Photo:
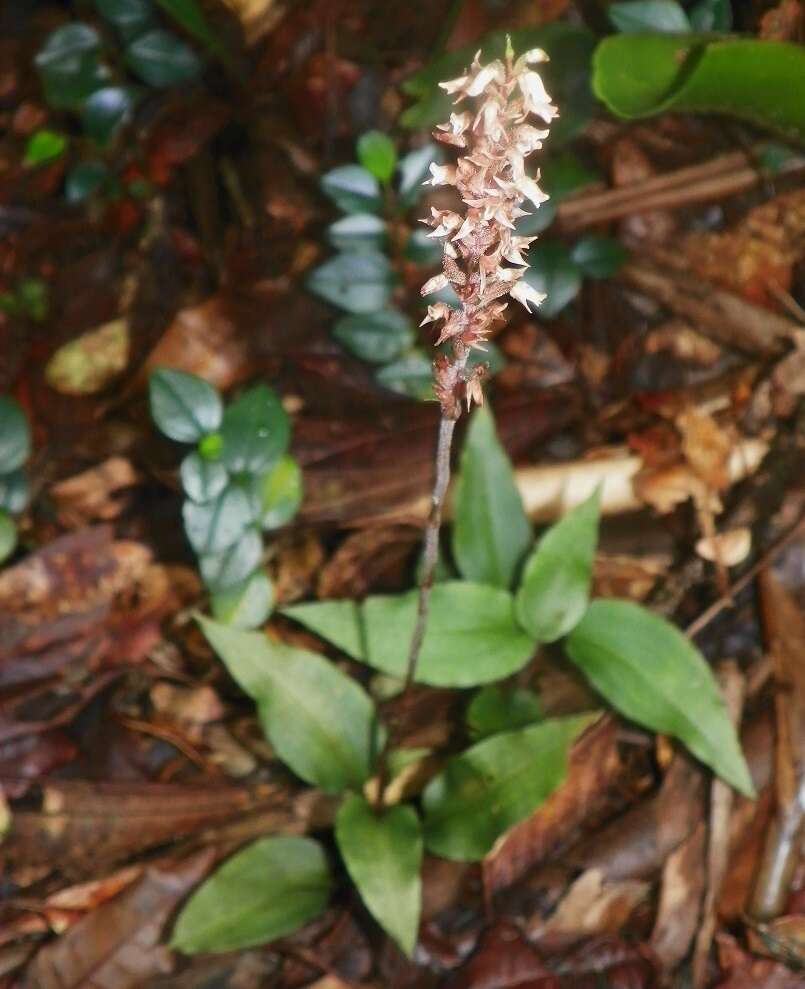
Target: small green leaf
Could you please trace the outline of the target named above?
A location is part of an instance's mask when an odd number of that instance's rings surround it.
[[[210,24],[204,14],[197,0],[154,0],[158,5],[186,31],[200,42],[223,63],[231,67],[235,64],[231,53],[222,42],[219,34]]]
[[[454,496],[454,523],[452,537],[453,554],[461,574],[467,579],[506,588],[511,587],[517,569],[533,539],[533,531],[515,483],[511,463],[497,437],[493,418],[488,406],[482,406],[473,413],[461,457],[460,468]]]
[[[76,164],[68,173],[65,180],[65,197],[69,203],[79,203],[84,201],[102,190],[109,181],[111,174],[106,164],[98,160],[89,160]]]
[[[243,581],[226,590],[213,595],[211,599],[211,607],[214,618],[220,622],[241,629],[255,629],[264,624],[272,610],[274,602],[274,592],[273,585],[264,571],[258,570]]]
[[[165,88],[194,80],[200,75],[202,67],[200,60],[191,47],[179,37],[171,32],[160,29],[154,29],[136,38],[129,46],[126,52],[126,60],[132,71],[148,84],[157,88]]]
[[[302,500],[303,492],[302,472],[296,460],[288,455],[284,455],[268,472],[256,479],[258,491],[259,504],[258,521],[264,532],[285,526],[296,513]]]
[[[238,540],[222,553],[215,555],[204,555],[199,558],[199,566],[204,583],[214,593],[220,593],[229,590],[247,578],[260,564],[263,548],[262,540],[259,533],[253,528],[247,528]]]
[[[20,468],[30,455],[31,447],[31,437],[28,422],[22,410],[16,401],[7,396],[0,395],[0,473],[7,474]]]
[[[520,730],[498,734],[483,740],[451,760],[443,771],[428,784],[422,798],[426,846],[435,854],[452,860],[474,861],[486,855],[500,835],[526,817],[558,787],[565,777],[568,752],[574,740],[598,715],[585,714],[548,720]]]
[[[0,564],[9,558],[13,553],[17,545],[17,528],[13,519],[4,511],[0,510]]]
[[[264,471],[277,462],[288,447],[290,431],[288,416],[275,392],[263,383],[258,383],[244,392],[226,408],[220,429],[222,439],[221,460],[231,473],[255,473]]]
[[[421,905],[421,888],[420,873],[423,845],[420,823],[415,810],[409,806],[397,805],[377,814],[362,796],[352,795],[344,799],[336,816],[335,827],[336,841],[348,871],[369,911],[407,956],[411,957],[416,943]]]
[[[86,99],[81,110],[83,128],[98,144],[105,146],[110,143],[119,130],[131,119],[136,99],[136,91],[133,87],[109,86],[97,90]]]
[[[569,632],[582,619],[588,604],[594,554],[597,541],[600,506],[599,492],[597,490],[591,497],[568,513],[545,532],[526,563],[516,599],[516,611],[519,622],[538,642],[552,642]]]
[[[47,283],[38,277],[23,278],[18,284],[16,291],[17,299],[24,313],[37,322],[42,322],[47,317],[49,308],[49,288]]]
[[[26,165],[35,166],[52,161],[64,153],[68,143],[65,135],[46,129],[42,129],[33,133],[27,141],[23,160]]]
[[[109,71],[98,62],[98,53],[101,46],[100,37],[95,29],[83,23],[73,22],[56,29],[48,36],[44,45],[35,58],[35,64],[40,76],[48,104],[54,107],[76,109],[90,93],[107,81],[110,76]]]
[[[358,314],[340,318],[335,324],[331,332],[333,337],[355,356],[367,362],[385,364],[395,359],[413,345],[414,333],[410,320],[403,313],[391,308],[372,313]]]
[[[527,258],[531,266],[526,272],[524,279],[538,291],[547,296],[535,311],[539,316],[548,319],[553,318],[575,298],[581,288],[582,280],[579,269],[572,259],[566,245],[558,241],[544,239],[537,242],[528,252]]]
[[[309,290],[333,305],[354,313],[373,313],[385,307],[395,279],[389,262],[383,253],[368,250],[363,252],[341,252],[311,272],[306,283]]]
[[[466,711],[466,724],[471,734],[477,738],[482,738],[502,732],[520,729],[542,720],[543,716],[538,697],[533,691],[524,688],[503,686],[496,684],[491,684],[482,688],[476,693]]]
[[[652,730],[678,738],[701,760],[738,790],[749,796],[754,795],[751,779],[734,729],[717,684],[707,663],[692,643],[673,625],[639,605],[628,601],[602,599],[593,602],[582,620],[573,630],[566,643],[567,653],[599,692],[624,716]]]
[[[692,29],[696,31],[703,31],[728,32],[732,26],[732,10],[730,0],[700,0],[688,10],[688,15]]]
[[[626,2],[611,3],[607,8],[607,13],[611,22],[616,29],[623,33],[647,32],[668,33],[684,33],[691,29],[690,21],[682,6],[674,0],[626,0]]]
[[[183,516],[186,535],[195,551],[200,555],[217,555],[222,553],[235,543],[253,521],[251,505],[245,491],[239,486],[231,483],[211,501],[201,504],[188,500],[183,504]]]
[[[433,400],[433,377],[432,362],[429,356],[419,349],[414,349],[389,363],[378,371],[375,377],[380,385],[399,394],[418,400]]]
[[[222,403],[217,390],[205,380],[195,375],[169,368],[161,367],[151,372],[149,380],[149,390],[151,413],[158,428],[169,438],[179,442],[191,443],[200,440],[205,434],[217,430],[222,420]]]
[[[514,673],[527,663],[534,651],[533,641],[515,622],[512,595],[498,588],[464,581],[448,581],[434,586],[431,593],[429,618],[416,672],[417,682],[446,687],[468,687],[500,679]],[[358,659],[389,675],[400,677],[405,675],[409,644],[415,621],[418,592],[413,591],[400,595],[369,596],[360,607],[351,601],[315,602],[287,607],[283,612]]]
[[[397,161],[397,155],[395,145],[387,135],[377,130],[373,130],[363,134],[357,141],[357,156],[360,164],[376,178],[382,182],[387,182],[393,175]]]
[[[375,213],[380,209],[382,202],[380,186],[375,176],[366,169],[358,165],[345,165],[334,169],[322,176],[320,184],[323,192],[342,210],[347,213]]]
[[[400,160],[397,166],[398,176],[398,195],[401,203],[405,208],[409,208],[424,195],[423,183],[430,177],[430,163],[441,163],[444,158],[443,152],[439,146],[433,143],[428,143],[411,151]]]
[[[26,477],[22,470],[18,469],[0,476],[0,509],[12,515],[21,513],[28,503],[30,496],[30,488]]]
[[[154,23],[154,8],[150,0],[94,0],[95,6],[99,13],[115,27],[124,41],[129,41],[141,34]]]
[[[331,881],[324,851],[315,840],[298,836],[273,836],[260,839],[240,850],[216,870],[191,896],[179,915],[171,940],[171,948],[187,953],[234,951],[263,944],[292,933],[323,911],[329,898]]]
[[[302,779],[329,792],[338,792],[351,788],[359,789],[369,776],[379,744],[376,716],[372,701],[359,685],[322,656],[272,640],[261,633],[240,630],[201,617],[199,621],[206,637],[238,684],[257,702],[261,723],[276,754]]]
[[[211,462],[220,459],[223,447],[223,439],[220,433],[216,431],[207,434],[200,439],[197,445],[198,454],[205,460]]]
[[[612,238],[595,235],[589,235],[576,242],[571,251],[571,258],[586,276],[599,279],[608,278],[616,273],[628,257],[628,253],[620,242]]]
[[[198,451],[192,451],[183,460],[180,467],[180,477],[185,494],[193,501],[199,503],[210,502],[223,492],[229,481],[229,475],[225,467],[219,462],[202,457]]]
[[[382,250],[387,240],[386,222],[380,218],[368,213],[354,213],[341,218],[329,226],[326,233],[327,239],[332,246],[341,251],[370,250]]]

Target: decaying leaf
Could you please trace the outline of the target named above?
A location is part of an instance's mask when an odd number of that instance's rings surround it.
[[[92,395],[105,388],[115,376],[126,368],[129,352],[129,330],[127,319],[116,319],[67,343],[53,354],[45,369],[45,377],[49,385],[60,393],[68,395]]]

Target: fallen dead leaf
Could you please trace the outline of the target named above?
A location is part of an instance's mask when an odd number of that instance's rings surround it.
[[[701,538],[696,544],[695,549],[699,556],[710,562],[718,562],[728,567],[736,566],[746,559],[751,549],[751,531],[747,528],[743,527],[735,529],[723,531],[713,536]]]
[[[111,521],[119,516],[126,504],[126,490],[141,482],[141,476],[128,459],[120,456],[114,456],[96,466],[57,483],[50,488],[50,495],[54,502],[59,520],[66,528],[74,528],[96,521]]]
[[[62,394],[79,396],[95,394],[105,388],[113,378],[126,368],[129,355],[129,330],[127,319],[116,319],[73,340],[58,349],[48,361],[44,373],[47,383],[55,390]]]

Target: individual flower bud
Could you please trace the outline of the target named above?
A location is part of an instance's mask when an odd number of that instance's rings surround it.
[[[509,293],[514,299],[518,301],[530,312],[529,305],[539,306],[547,296],[533,288],[529,283],[524,280],[520,280],[511,288]]]

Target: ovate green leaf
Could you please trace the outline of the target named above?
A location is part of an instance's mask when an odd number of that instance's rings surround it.
[[[386,309],[373,313],[359,314],[343,317],[336,322],[332,330],[332,335],[348,350],[360,359],[373,363],[385,364],[398,357],[414,343],[414,332],[410,321],[403,313],[393,309]],[[428,376],[432,371],[428,364]]]
[[[158,428],[169,438],[179,442],[189,443],[198,441],[207,433],[215,431],[220,426],[222,415],[222,403],[219,395],[213,386],[198,376],[169,368],[158,368],[151,372],[149,380],[149,391],[151,414]]]
[[[690,30],[691,25],[683,7],[674,0],[625,0],[625,2],[611,3],[607,8],[607,13],[611,22],[616,29],[624,33],[646,32],[667,33],[683,33]]]
[[[188,498],[195,502],[200,503],[210,502],[223,492],[229,481],[229,475],[226,469],[220,462],[202,457],[195,449],[183,459],[180,468],[180,475],[184,491]]]
[[[393,360],[380,369],[376,374],[376,381],[385,388],[410,398],[421,400],[433,399],[433,374],[431,358],[419,349],[414,349]]]
[[[214,555],[222,553],[238,540],[253,520],[252,508],[246,493],[239,485],[230,484],[209,502],[199,503],[188,500],[183,504],[183,516],[186,534],[195,551],[200,555]]]
[[[382,182],[389,181],[395,169],[397,158],[395,145],[387,135],[377,130],[372,130],[361,135],[357,142],[357,156],[361,165]]]
[[[482,688],[476,693],[466,711],[466,724],[471,734],[476,738],[480,738],[506,731],[513,731],[542,720],[543,717],[538,697],[533,691],[511,685],[491,684]]]
[[[222,439],[221,460],[230,472],[259,473],[277,462],[287,448],[290,432],[288,417],[277,394],[264,384],[260,383],[249,388],[227,407],[222,420],[220,431]]]
[[[28,422],[22,410],[16,401],[9,397],[0,395],[0,474],[7,474],[20,468],[30,455],[31,445],[31,437]]]
[[[18,514],[24,510],[30,497],[30,488],[26,477],[22,470],[19,469],[6,474],[0,474],[0,509],[12,515]]]
[[[593,278],[608,278],[615,274],[627,258],[628,253],[621,243],[613,238],[605,237],[598,235],[589,235],[578,240],[571,250],[571,258],[586,276]]]
[[[382,250],[387,239],[386,222],[379,217],[368,213],[353,213],[340,219],[329,226],[326,233],[328,241],[338,250],[345,251],[368,250]]]
[[[375,176],[366,169],[358,165],[344,165],[330,171],[321,177],[321,187],[324,193],[342,210],[347,213],[374,213],[379,210],[382,202],[380,186]]]
[[[394,278],[388,259],[380,252],[368,250],[359,252],[341,252],[312,271],[307,280],[307,286],[309,290],[333,305],[354,313],[372,313],[384,308],[390,296]]]
[[[199,568],[205,584],[213,593],[221,593],[238,585],[248,577],[257,567],[261,559],[263,546],[260,534],[252,527],[246,529],[234,543],[221,553],[202,555],[199,559]]]
[[[62,155],[67,147],[67,138],[63,134],[47,129],[42,129],[33,133],[27,141],[24,156],[24,164],[34,166],[52,161]]]
[[[266,473],[256,479],[258,503],[259,521],[262,529],[266,531],[279,528],[288,523],[296,513],[302,501],[303,491],[302,472],[297,461],[292,457],[286,454]]]
[[[547,319],[553,318],[569,303],[575,298],[581,288],[582,280],[578,265],[574,262],[567,247],[559,241],[540,239],[528,252],[527,258],[531,266],[527,269],[524,279],[538,291],[545,294],[546,298],[534,311],[540,316]]]
[[[154,29],[136,38],[129,46],[126,53],[126,59],[133,72],[149,85],[159,88],[164,88],[191,81],[200,75],[202,66],[198,57],[191,47],[177,35],[161,29]]]
[[[274,588],[264,570],[257,570],[246,579],[228,589],[213,595],[210,602],[213,615],[219,622],[241,629],[254,629],[264,624],[272,609],[274,601]]]

